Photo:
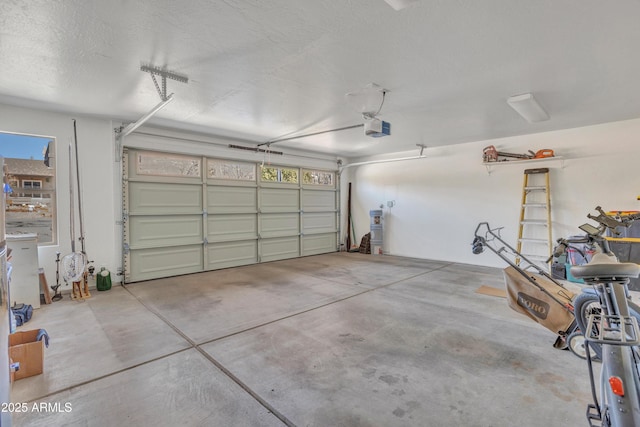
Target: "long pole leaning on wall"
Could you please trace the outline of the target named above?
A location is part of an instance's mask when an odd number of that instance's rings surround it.
[[[87,268],[83,277],[83,292],[87,295],[89,295],[88,286],[88,280],[87,273],[92,276],[94,272],[94,268],[92,264],[94,261],[87,259],[85,240],[84,215],[80,169],[78,142],[76,120],[73,118],[74,143],[75,157],[75,167],[76,173],[77,191],[79,222],[79,231],[80,235],[79,239],[81,246],[81,251],[84,256],[87,263]]]
[[[411,156],[398,158],[374,160],[368,161],[349,163],[343,166],[342,160],[338,160],[338,179],[344,170],[351,167],[367,165],[373,164],[394,162],[403,161],[413,160],[425,158],[424,151],[427,147],[423,144],[416,144],[417,147],[420,147],[419,155],[415,156]],[[351,195],[351,182],[349,184],[348,205],[348,209],[350,212],[351,201],[350,203]],[[347,223],[347,227],[354,227],[351,219],[351,215],[348,213]],[[351,230],[348,229],[347,232],[347,237],[351,232]],[[347,247],[345,250],[350,251],[351,248]],[[355,240],[355,231],[353,237]]]

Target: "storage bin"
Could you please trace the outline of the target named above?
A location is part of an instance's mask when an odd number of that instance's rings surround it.
[[[631,262],[640,264],[640,242],[618,239],[620,240],[610,240],[609,243],[611,249],[620,262]],[[631,278],[629,284],[629,289],[633,291],[640,291],[640,278]]]
[[[583,279],[578,279],[573,276],[570,271],[572,265],[568,263],[566,265],[565,263],[566,279],[571,282],[584,284],[585,283]]]
[[[635,221],[628,227],[616,227],[615,231],[620,234],[616,234],[609,229],[608,228],[606,234],[608,237],[623,238],[640,238],[640,221]],[[637,214],[639,211],[611,211],[606,213],[609,215],[624,217],[631,214]]]
[[[565,280],[566,278],[566,262],[564,263],[554,262],[551,267],[552,278],[556,279]]]

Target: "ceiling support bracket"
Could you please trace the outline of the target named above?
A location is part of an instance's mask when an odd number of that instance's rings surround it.
[[[166,70],[166,69],[151,65],[142,65],[140,69],[141,71],[146,72],[150,74],[156,89],[162,101],[166,101],[170,95],[167,95],[167,87],[166,80],[170,79],[184,83],[188,83],[188,77],[181,75],[177,73]],[[161,76],[161,88],[155,76]]]
[[[161,99],[161,102],[135,122],[129,124],[115,129],[116,135],[116,163],[121,160],[123,149],[123,145],[122,140],[141,126],[174,99],[172,94],[167,95],[167,87],[166,80],[169,79],[184,83],[188,83],[188,77],[167,70],[156,66],[143,64],[139,70],[150,73],[156,89]],[[158,82],[156,76],[160,76],[162,88]]]

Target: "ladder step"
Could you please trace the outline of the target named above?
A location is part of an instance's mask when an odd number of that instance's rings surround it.
[[[540,225],[546,226],[548,225],[546,220],[528,220],[524,219],[519,223],[525,225],[523,224]]]
[[[551,249],[552,245],[551,227],[550,192],[549,168],[539,168],[537,169],[525,169],[523,187],[516,252],[529,259],[526,263],[533,267],[534,263],[539,267],[547,263],[548,256],[540,253]],[[523,254],[523,245],[531,252],[537,252],[537,254]],[[546,227],[544,234],[548,234],[547,238],[543,238],[541,231],[540,227]],[[516,257],[516,264],[520,265],[520,259]]]
[[[520,242],[535,243],[548,245],[548,243],[549,243],[547,239],[526,238],[520,238],[519,240]]]
[[[545,173],[545,174],[549,172],[549,169],[547,168],[539,168],[535,169],[527,169],[523,172],[526,174],[534,174]]]

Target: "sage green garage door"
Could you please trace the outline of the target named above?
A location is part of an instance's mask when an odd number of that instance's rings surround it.
[[[253,163],[132,150],[125,150],[124,175],[124,249],[125,283],[329,252],[337,251],[338,213],[335,171],[328,171],[272,166],[262,167]]]

